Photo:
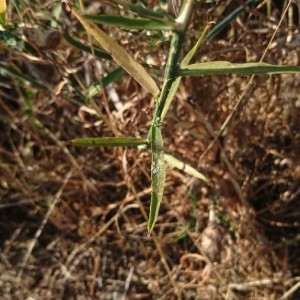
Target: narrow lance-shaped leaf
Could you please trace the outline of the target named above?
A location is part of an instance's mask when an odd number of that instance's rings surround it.
[[[118,67],[102,79],[100,81],[98,80],[92,84],[91,85],[88,90],[85,96],[86,96],[86,99],[89,99],[93,97],[101,92],[103,87],[105,87],[111,83],[112,82],[119,79],[120,76],[123,71],[124,70],[120,67]]]
[[[146,7],[139,4],[134,4],[128,1],[120,0],[111,0],[111,2],[112,2],[124,7],[124,8],[128,9],[142,17],[145,17],[154,20],[158,20],[163,22],[173,27],[175,26],[175,21],[170,15],[165,13],[161,11],[156,11],[146,8]]]
[[[101,137],[99,138],[83,138],[75,139],[71,140],[71,143],[76,146],[81,146],[100,147],[132,147],[136,146],[145,145],[148,143],[147,139],[143,138],[127,137]]]
[[[243,4],[232,11],[221,20],[217,22],[217,24],[209,31],[207,35],[207,39],[211,40],[212,39],[219,33],[230,23],[234,20],[242,13],[246,10],[247,10],[247,5],[259,4],[260,0],[249,0],[245,3],[243,3]],[[271,4],[271,0],[266,2],[270,2]]]
[[[203,41],[206,35],[206,34],[212,23],[208,23],[204,29],[202,33],[197,42],[192,48],[186,55],[183,59],[180,65],[181,69],[189,64],[191,60],[197,52]],[[161,122],[162,122],[165,116],[168,111],[177,91],[181,81],[181,76],[178,76],[173,83],[171,87],[164,106],[161,117]]]
[[[92,21],[96,23],[105,24],[116,26],[121,28],[130,29],[135,29],[156,30],[171,30],[174,28],[173,27],[162,22],[157,20],[153,20],[144,18],[130,18],[122,16],[108,15],[84,15],[84,18],[88,20]]]
[[[142,65],[137,62],[128,54],[126,50],[122,47],[113,39],[109,36],[103,31],[94,24],[83,17],[71,6],[71,12],[79,21],[83,25],[87,32],[89,34],[111,55],[117,64],[118,64],[138,82],[143,88],[154,96],[158,94],[159,90],[155,82],[151,76],[147,72]]]
[[[10,65],[5,64],[1,63],[0,64],[0,74],[2,73],[2,69],[6,71],[6,72],[11,74],[15,77],[17,77],[21,79],[31,83],[33,86],[44,89],[48,89],[47,86],[34,80],[27,76],[26,75]]]
[[[170,167],[179,169],[186,173],[195,177],[206,182],[208,181],[206,177],[201,173],[194,168],[189,165],[184,163],[173,156],[169,154],[164,154],[164,158]]]
[[[163,141],[160,128],[156,125],[152,125],[151,130],[151,143],[152,157],[151,174],[152,190],[151,197],[150,210],[148,224],[148,234],[150,235],[153,229],[157,219],[160,206],[163,198],[163,194],[165,182],[166,173],[164,160],[164,156]]]
[[[94,54],[96,57],[111,60],[112,58],[107,52],[99,49],[100,48],[93,47],[93,51],[91,50],[91,46],[89,46],[74,38],[67,33],[64,34],[64,39],[70,44],[75,47],[86,52]]]
[[[296,73],[300,73],[300,66],[276,65],[269,64],[261,62],[255,63],[232,63],[225,61],[211,61],[213,62],[208,62],[192,64],[185,67],[178,69],[178,76],[197,76],[206,75],[227,74],[231,74],[252,75],[256,74],[267,75],[273,74]]]

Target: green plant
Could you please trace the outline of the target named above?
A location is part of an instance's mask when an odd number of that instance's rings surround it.
[[[152,154],[151,178],[152,188],[150,211],[148,225],[148,233],[150,234],[156,222],[163,195],[166,173],[165,162],[205,181],[208,181],[201,173],[170,155],[165,153],[161,128],[166,114],[174,98],[182,77],[189,76],[199,76],[217,74],[244,74],[248,75],[261,74],[300,73],[300,67],[294,66],[288,66],[272,65],[261,62],[253,63],[233,64],[226,61],[217,61],[189,64],[206,37],[211,24],[206,26],[196,44],[184,57],[180,63],[179,58],[195,0],[185,0],[176,19],[164,13],[153,11],[142,5],[130,3],[126,1],[116,0],[112,2],[134,12],[143,18],[131,19],[114,16],[88,16],[80,14],[71,4],[65,1],[67,8],[79,21],[83,25],[89,36],[93,37],[115,61],[141,85],[144,89],[155,97],[156,103],[152,121],[147,137],[143,138],[127,137],[76,139],[72,140],[72,145],[85,146],[109,146],[114,147],[118,146],[129,147],[135,146],[148,149]],[[120,45],[97,26],[94,22],[108,24],[128,28],[171,30],[172,36],[162,87],[158,88],[156,83],[147,71],[128,54]],[[210,31],[209,37],[213,36],[216,31]],[[249,4],[257,1],[248,1]],[[235,13],[232,18],[236,17]]]

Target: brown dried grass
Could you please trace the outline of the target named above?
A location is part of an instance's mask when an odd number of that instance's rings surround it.
[[[124,107],[118,112],[110,100],[109,93],[94,98],[94,104],[78,104],[79,99],[64,78],[72,78],[83,90],[88,87],[87,78],[98,78],[97,70],[101,71],[93,57],[68,47],[47,54],[45,59],[54,66],[55,80],[43,75],[39,66],[28,60],[24,62],[28,74],[46,82],[57,93],[40,91],[30,98],[32,113],[26,113],[27,104],[18,82],[13,78],[2,78],[0,105],[0,227],[1,231],[0,280],[0,293],[4,299],[113,299],[279,299],[285,295],[287,299],[297,299],[299,292],[290,290],[300,280],[299,241],[299,144],[299,75],[256,77],[242,107],[219,140],[204,157],[200,157],[230,112],[247,83],[248,77],[236,76],[216,76],[185,79],[163,127],[167,151],[205,172],[211,184],[207,186],[175,170],[169,170],[164,200],[154,234],[150,238],[146,238],[146,221],[150,195],[149,154],[132,149],[97,149],[67,148],[62,142],[75,137],[147,134],[154,102],[130,79],[125,76],[123,82],[113,87]],[[260,58],[273,32],[270,23],[262,12],[255,12],[255,17],[234,22],[222,35],[201,49],[201,54],[213,59],[239,62],[256,60]],[[299,64],[299,45],[293,43],[297,29],[290,30],[286,21],[275,38],[273,49],[268,51],[266,62]],[[147,52],[147,44],[132,36],[113,29],[118,40],[141,61]],[[160,68],[163,64],[167,43],[161,42],[150,52]],[[217,229],[208,223],[213,198],[214,211],[219,221]],[[196,19],[189,32],[188,42],[198,36]],[[112,67],[107,63],[101,62],[106,70]],[[291,38],[291,42],[285,41],[286,34]],[[216,248],[204,250],[205,245]],[[16,60],[15,52],[9,55]]]

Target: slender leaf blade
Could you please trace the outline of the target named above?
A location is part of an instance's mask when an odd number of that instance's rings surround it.
[[[174,99],[181,81],[182,76],[178,76],[172,84],[169,92],[167,96],[166,102],[163,108],[163,110],[161,116],[161,123],[164,120],[165,116],[167,113],[171,104]]]
[[[140,84],[143,88],[154,96],[158,94],[159,90],[155,82],[151,76],[147,72],[142,65],[138,63],[130,56],[126,50],[122,47],[114,40],[103,31],[94,24],[84,18],[71,6],[71,13],[76,17],[86,30],[88,34],[92,36],[113,58],[120,66]]]
[[[124,7],[125,8],[130,10],[140,16],[143,17],[155,20],[159,20],[173,27],[175,27],[175,20],[170,15],[165,13],[162,11],[155,11],[147,8],[139,4],[135,4],[128,2],[130,1],[118,0],[111,0],[111,2],[115,3]]]
[[[91,84],[85,96],[86,96],[86,99],[89,99],[100,93],[101,93],[103,87],[105,87],[114,81],[118,80],[123,70],[122,68],[118,67],[102,79]]]
[[[137,18],[135,19],[122,16],[108,15],[84,15],[84,18],[88,20],[92,21],[95,23],[106,24],[115,26],[126,29],[152,30],[172,30],[173,28],[169,25],[157,20],[153,20],[144,18]]]
[[[148,235],[150,235],[152,231],[157,220],[159,209],[162,201],[166,175],[165,165],[164,160],[164,156],[163,141],[160,128],[158,126],[152,125],[151,130],[151,143],[152,157],[151,174],[152,190],[151,197],[150,210],[148,224]]]
[[[86,52],[93,54],[97,57],[106,59],[111,60],[112,58],[107,52],[94,47],[93,48],[94,51],[91,50],[91,47],[85,44],[69,35],[70,34],[65,33],[64,35],[64,39],[70,44],[75,47]]]
[[[188,65],[197,52],[199,48],[202,44],[204,40],[209,29],[213,23],[214,22],[209,22],[205,27],[196,43],[192,48],[186,55],[183,59],[180,65],[182,67],[184,67]]]
[[[203,41],[206,35],[209,28],[212,23],[208,23],[204,29],[201,35],[196,43],[183,59],[180,65],[181,67],[182,68],[186,66],[190,63],[191,60],[197,52]],[[167,113],[172,102],[175,97],[177,91],[181,81],[181,76],[178,76],[172,84],[169,93],[167,97],[166,102],[161,115],[161,120],[162,122],[164,118]]]
[[[75,146],[79,146],[98,147],[133,147],[142,145],[146,145],[148,143],[147,139],[143,138],[127,137],[100,137],[98,138],[83,138],[75,139],[71,140],[71,144]]]
[[[242,13],[245,11],[247,5],[254,5],[260,2],[258,1],[260,0],[248,0],[246,3],[246,5],[245,4],[242,5],[231,11],[229,15],[227,15],[224,19],[219,22],[208,32],[207,37],[208,40],[212,39],[220,32],[229,24],[235,19]]]
[[[170,167],[175,168],[176,168],[203,181],[208,182],[207,178],[201,173],[194,168],[189,165],[184,163],[180,160],[169,154],[164,154],[164,158]]]
[[[177,74],[180,76],[198,76],[205,75],[228,74],[232,74],[251,75],[255,74],[266,75],[278,74],[291,73],[300,73],[300,66],[278,65],[274,65],[266,63],[261,62],[253,63],[231,63],[227,61],[211,61],[213,62],[208,62],[192,64],[179,69]]]
[[[0,63],[0,74],[2,70],[3,70],[8,73],[12,74],[14,77],[18,77],[18,78],[26,81],[30,83],[34,86],[38,88],[44,89],[47,90],[48,88],[47,86],[41,83],[36,81],[20,72],[15,68],[11,66],[4,63]]]

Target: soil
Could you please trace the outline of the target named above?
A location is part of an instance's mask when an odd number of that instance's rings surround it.
[[[151,236],[147,237],[147,224],[151,191],[150,173],[151,155],[146,151],[133,148],[88,148],[71,146],[68,141],[75,138],[110,136],[146,136],[150,126],[155,102],[132,78],[122,72],[116,81],[90,97],[93,85],[117,68],[113,62],[81,50],[67,43],[63,36],[65,32],[89,45],[86,34],[76,20],[66,12],[61,11],[59,31],[47,30],[54,4],[31,4],[23,15],[28,49],[4,45],[0,55],[1,64],[15,68],[29,80],[25,80],[10,72],[0,73],[0,292],[1,299],[209,299],[300,299],[300,117],[300,74],[257,76],[222,75],[184,78],[162,126],[164,144],[167,152],[203,173],[209,179],[208,183],[195,179],[181,170],[168,168],[164,197],[157,223]],[[286,3],[282,6],[275,2],[269,16],[263,0],[259,8],[248,8],[211,40],[204,43],[194,61],[224,60],[237,63],[259,61],[267,48],[263,61],[274,64],[299,65],[299,2],[295,1],[289,14],[285,14]],[[148,70],[160,86],[169,44],[169,34],[143,31],[128,31],[102,25],[138,62],[154,64]],[[236,7],[245,1],[218,1],[209,5],[198,1],[182,51],[187,52],[199,37],[204,24],[212,20],[220,23]],[[123,10],[105,3],[91,2],[86,8],[94,13],[123,14]],[[15,23],[20,22],[13,9],[11,13]],[[40,30],[41,41],[33,34]],[[158,4],[154,1],[148,1],[151,8]],[[38,26],[30,29],[31,23]]]

